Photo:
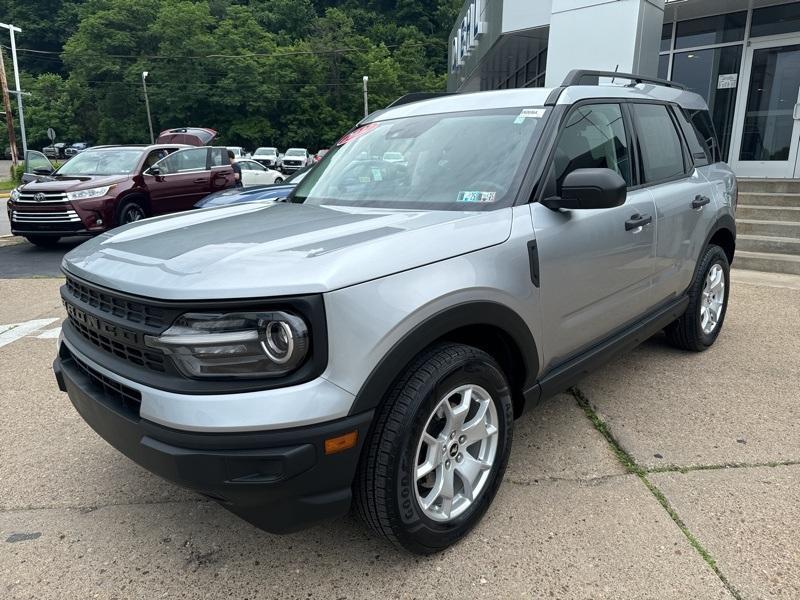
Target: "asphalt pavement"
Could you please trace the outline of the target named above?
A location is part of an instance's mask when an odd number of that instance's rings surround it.
[[[9,276],[0,273],[0,551],[0,598],[77,598],[479,598],[778,598],[794,600],[800,596],[800,405],[797,391],[800,387],[800,277],[734,272],[733,292],[725,327],[715,347],[700,355],[675,351],[659,335],[580,382],[576,388],[540,404],[516,422],[511,460],[504,483],[486,517],[465,541],[428,559],[405,554],[377,539],[352,515],[292,536],[274,536],[257,530],[214,503],[156,478],[111,448],[84,423],[54,382],[51,367],[62,311],[58,297],[59,278]],[[0,248],[0,264],[17,261],[14,272],[45,276],[56,253],[36,259],[30,250],[16,246]]]

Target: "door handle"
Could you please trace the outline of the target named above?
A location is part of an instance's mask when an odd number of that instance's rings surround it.
[[[625,223],[625,227],[626,231],[629,231],[641,228],[648,224],[652,223],[652,217],[648,215],[633,214]]]
[[[199,184],[203,183],[207,183],[207,180],[204,178],[200,178],[193,180],[193,183]]]
[[[701,195],[697,195],[693,201],[691,205],[693,209],[699,209],[706,205],[710,203],[710,198]]]

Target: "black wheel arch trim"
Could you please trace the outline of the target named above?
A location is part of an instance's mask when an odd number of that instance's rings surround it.
[[[721,231],[726,230],[732,235],[735,245],[737,235],[736,228],[736,222],[733,216],[725,214],[718,219],[710,229],[703,244],[700,256],[698,256],[698,265],[702,258],[702,254],[709,245],[714,236]]]
[[[527,402],[538,400],[537,378],[539,369],[539,352],[531,331],[523,319],[511,308],[493,301],[476,301],[461,303],[440,311],[417,325],[400,339],[381,359],[360,388],[350,410],[351,415],[371,410],[378,406],[392,384],[417,354],[435,342],[460,329],[472,326],[489,326],[499,329],[513,341],[521,355],[526,371],[521,392]]]

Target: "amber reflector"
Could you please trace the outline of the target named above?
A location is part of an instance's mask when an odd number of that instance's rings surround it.
[[[333,438],[325,440],[324,445],[326,455],[338,453],[354,447],[357,445],[358,431],[353,431]]]

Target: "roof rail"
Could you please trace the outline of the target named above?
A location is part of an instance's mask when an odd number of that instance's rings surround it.
[[[561,85],[564,87],[578,85],[599,85],[599,77],[627,79],[635,84],[644,83],[650,83],[662,86],[685,90],[688,88],[681,84],[658,78],[626,73],[609,71],[593,70],[583,70],[577,69],[569,72]],[[593,80],[587,83],[583,83],[583,79],[592,78]]]
[[[390,108],[414,102],[450,95],[453,93],[448,92],[412,92],[404,95],[398,98],[387,106],[385,108]]]

